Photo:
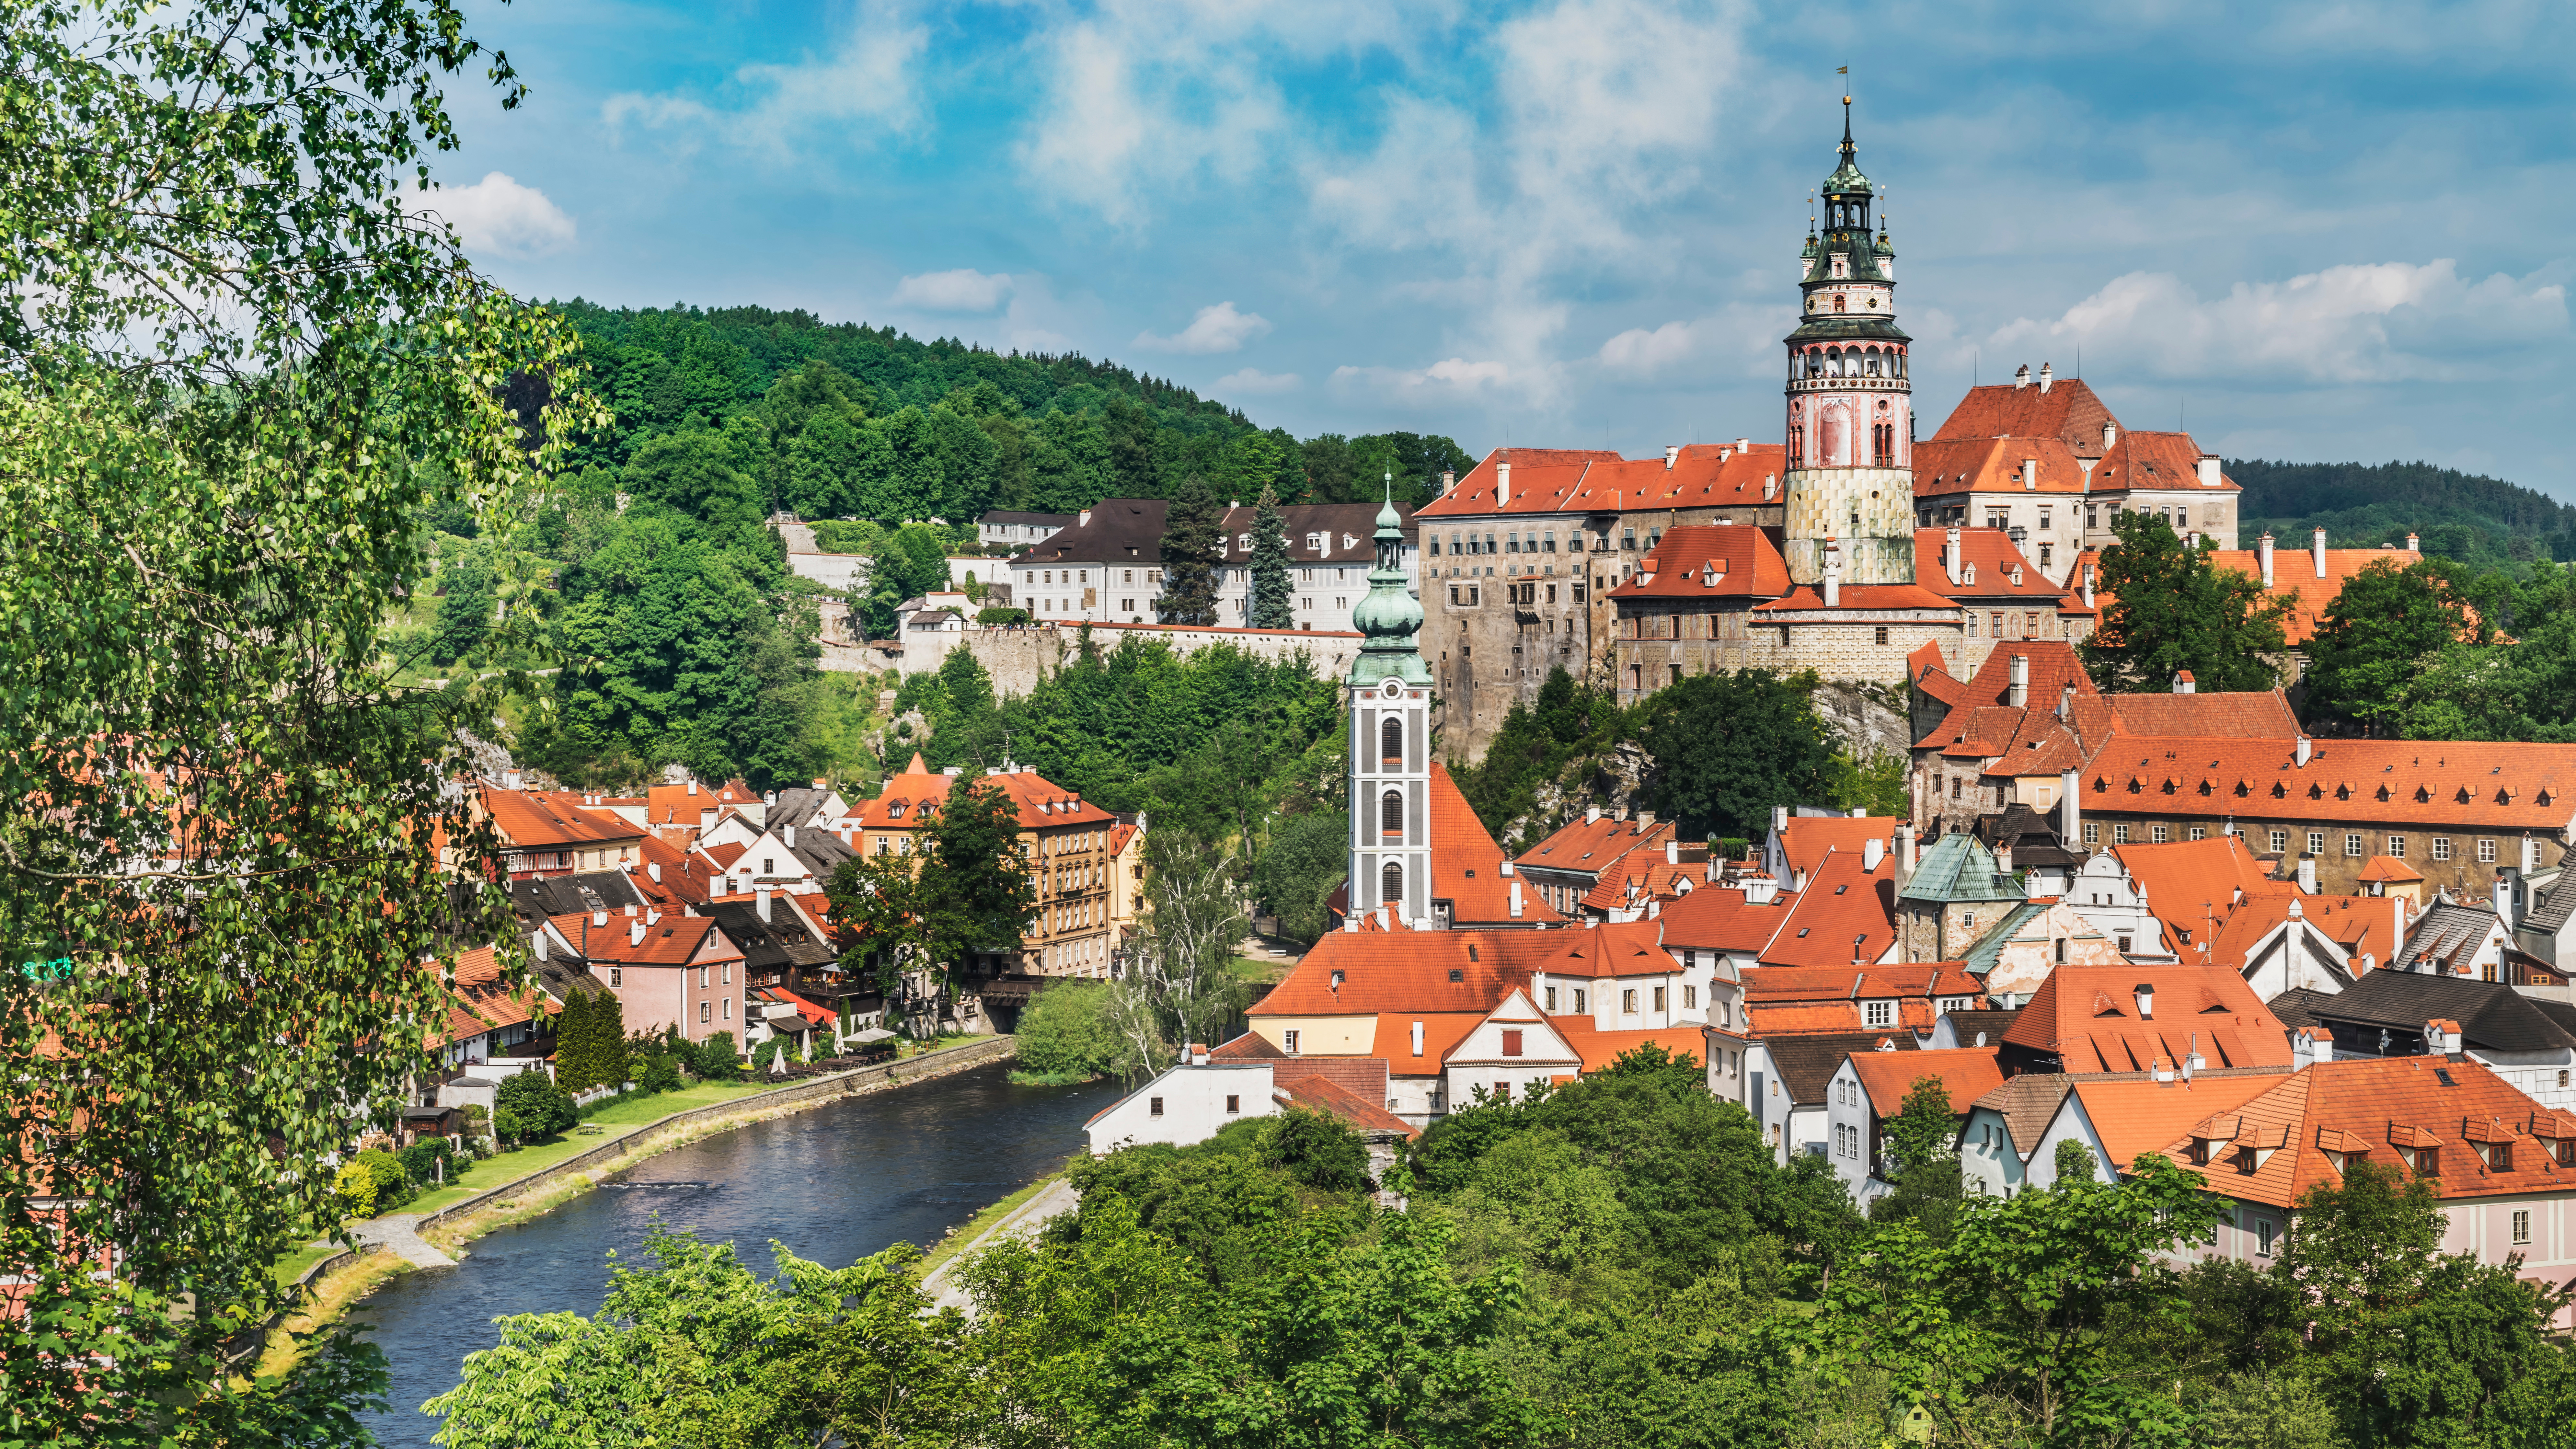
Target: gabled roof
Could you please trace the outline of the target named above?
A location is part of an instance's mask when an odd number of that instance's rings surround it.
[[[1562,922],[1565,918],[1548,906],[1535,889],[1521,889],[1522,909],[1516,918],[1509,907],[1513,881],[1500,871],[1506,857],[1458,789],[1443,763],[1434,762],[1429,768],[1429,824],[1433,846],[1431,854],[1431,897],[1451,902],[1451,919],[1454,925],[1536,925]]]
[[[1416,518],[1427,527],[1455,518],[1513,514],[1590,513],[1764,504],[1766,481],[1785,477],[1786,453],[1783,445],[1761,444],[1739,451],[1730,446],[1693,444],[1682,448],[1669,469],[1663,456],[1628,461],[1610,450],[1497,449],[1476,465],[1447,494],[1422,508]],[[1511,466],[1508,502],[1497,504],[1498,464]]]
[[[1515,862],[1516,868],[1535,868],[1597,875],[1613,862],[1638,849],[1652,847],[1659,852],[1662,840],[1674,833],[1675,827],[1670,821],[1648,823],[1640,819],[1619,819],[1606,813],[1597,819],[1575,818],[1520,855]]]
[[[1370,1054],[1386,1062],[1393,1076],[1440,1076],[1445,1069],[1445,1061],[1450,1052],[1487,1018],[1484,1011],[1454,1012],[1388,1012],[1378,1015]],[[1411,1048],[1412,1028],[1417,1021],[1423,1028],[1423,1051],[1417,1056]]]
[[[552,927],[580,958],[591,963],[621,966],[685,966],[703,960],[711,962],[742,958],[714,921],[704,917],[667,914],[631,916],[610,912],[602,924],[600,913],[567,914],[551,918]],[[644,927],[640,942],[634,936],[637,925]]]
[[[1648,902],[1677,900],[1699,888],[1707,873],[1706,848],[1701,845],[1688,853],[1699,858],[1668,861],[1663,851],[1632,852],[1602,875],[1578,903],[1587,910],[1605,913],[1643,909]]]
[[[2168,944],[2178,951],[2185,945],[2210,948],[2220,928],[2238,906],[2240,890],[2245,899],[2267,896],[2290,897],[2298,892],[2296,881],[2275,879],[2241,836],[2223,835],[2196,841],[2111,846],[2112,854],[2145,894],[2147,907],[2167,928]]]
[[[1763,529],[1740,525],[1691,525],[1672,528],[1640,563],[1640,572],[1609,592],[1612,600],[1743,597],[1776,598],[1789,593],[1793,585],[1785,561]]]
[[[2142,1153],[2164,1154],[2181,1163],[2183,1155],[2171,1151],[2182,1134],[2213,1114],[2234,1112],[2254,1096],[2277,1088],[2282,1079],[2273,1075],[2197,1076],[2187,1084],[2178,1076],[2173,1080],[2076,1081],[2071,1086],[2106,1153],[2113,1171],[2127,1171]],[[2214,1169],[2203,1169],[2204,1176],[2216,1182]]]
[[[539,920],[556,915],[585,911],[620,910],[630,904],[645,905],[645,898],[636,890],[625,870],[594,872],[510,882],[507,887],[514,905],[524,919]]]
[[[705,902],[713,887],[703,861],[655,833],[647,833],[638,846],[636,868],[628,876],[630,888],[649,904],[666,911],[678,911],[682,905]],[[652,867],[660,866],[660,880],[654,880]]]
[[[565,849],[633,843],[641,834],[636,827],[604,809],[588,809],[579,804],[580,796],[569,791],[514,791],[486,785],[480,796],[498,834],[511,847],[522,849]]]
[[[1247,1015],[1255,1017],[1404,1014],[1407,1020],[1426,1013],[1489,1013],[1563,945],[1560,933],[1516,930],[1455,930],[1423,932],[1329,931]],[[1331,977],[1338,970],[1344,978],[1337,989]]]
[[[1940,703],[1955,707],[1967,698],[1964,684],[1948,673],[1937,641],[1928,641],[1916,647],[1907,657],[1909,678],[1915,687]]]
[[[2008,384],[1974,386],[1941,424],[1931,443],[2007,437],[2056,439],[2080,457],[2099,457],[2103,450],[2102,426],[2117,419],[2080,378],[2054,379],[2046,390],[2034,384],[2018,387]]]
[[[2113,447],[2102,455],[2092,474],[2091,491],[2095,494],[2194,489],[2216,495],[2241,491],[2223,472],[2216,487],[2201,484],[2198,465],[2204,453],[2188,433],[2147,430],[2123,431]]]
[[[1945,440],[1937,438],[1914,444],[1915,497],[1922,499],[1965,493],[2081,494],[2087,490],[2086,470],[2075,451],[2058,438],[2011,437]],[[2025,478],[2025,465],[2036,463],[2036,487]],[[2069,536],[2078,533],[2070,521]]]
[[[1993,852],[1970,833],[1953,831],[1934,842],[1897,895],[1907,901],[1934,903],[1982,901],[2024,901],[2027,893],[2017,879],[2003,873]]]
[[[2026,1160],[2042,1138],[2047,1126],[2074,1085],[2074,1079],[2062,1074],[2026,1072],[2012,1077],[1978,1098],[1974,1106],[1992,1111],[2002,1118],[2017,1154]]]
[[[2361,976],[2341,992],[2307,1004],[2317,1023],[2419,1034],[2429,1020],[2444,1019],[2458,1022],[2465,1046],[2473,1050],[2524,1052],[2576,1049],[2576,1033],[2543,1007],[2553,1005],[2525,996],[2506,983],[2451,976],[2397,971],[2374,971]]]
[[[2239,740],[2192,737],[2141,738],[2124,732],[2108,739],[2083,772],[2087,809],[2369,823],[2436,816],[2445,826],[2464,831],[2562,831],[2576,806],[2576,744],[2338,739],[2314,741],[2309,763],[2299,765],[2293,739]]]
[[[1991,528],[1961,528],[1961,581],[1952,584],[1942,558],[1948,543],[1946,529],[1922,528],[1915,531],[1916,582],[1925,590],[1963,603],[1982,606],[1989,603],[2042,604],[2054,611],[2064,600],[2067,591],[2027,559],[2005,531]]]
[[[1811,874],[1821,866],[1828,854],[1837,851],[1857,857],[1863,853],[1867,841],[1877,839],[1886,853],[1894,853],[1896,828],[1906,823],[1904,817],[1836,816],[1793,816],[1778,831],[1781,851],[1792,871]]]
[[[2114,734],[2159,738],[2212,737],[2293,741],[2303,732],[2281,689],[2268,691],[2179,694],[2137,693],[2079,696],[2073,707],[2074,722],[2086,741],[2106,741]]]
[[[772,895],[770,921],[760,920],[757,894],[717,898],[696,908],[699,914],[715,921],[727,937],[742,953],[747,971],[787,965],[821,966],[837,960],[839,954],[817,936],[793,908],[791,896]]]
[[[2287,1067],[2291,1061],[2286,1030],[2233,970],[2210,966],[2086,965],[2072,963],[2056,966],[2021,1012],[2003,1041],[2032,1053],[2058,1058],[2059,1069],[2072,1075],[2145,1073],[2162,1061],[2178,1069],[2196,1045],[2210,1068]],[[2141,1018],[2134,989],[2140,983],[2152,986],[2154,1018]]]
[[[2414,923],[2401,950],[2389,964],[2393,970],[2407,972],[2434,970],[2456,975],[2466,970],[2479,949],[2491,935],[2500,932],[2509,946],[2512,933],[2502,930],[2500,920],[2491,907],[2436,902]]]
[[[1794,895],[1781,896],[1764,905],[1747,905],[1744,890],[1730,887],[1701,887],[1664,908],[1659,921],[1668,947],[1759,954],[1786,920],[1796,899]]]
[[[1811,871],[1807,887],[1760,956],[1763,965],[1833,966],[1875,962],[1895,943],[1896,860],[1892,853],[1883,854],[1875,871],[1866,870],[1862,853],[1832,851]]]
[[[1670,974],[1675,968],[1673,958],[1661,947],[1662,926],[1660,920],[1643,920],[1623,924],[1605,923],[1591,929],[1548,933],[1561,948],[1540,960],[1536,968],[1555,976],[1597,979],[1624,976]]]
[[[2365,883],[2382,882],[2393,884],[2420,883],[2426,879],[2423,875],[2403,862],[2383,854],[2371,856],[2357,877],[2358,881]]]
[[[2071,646],[2058,640],[2016,640],[1997,644],[1965,686],[1965,702],[1980,706],[2010,707],[2011,665],[2016,656],[2027,661],[2028,688],[2024,705],[2052,718],[2066,686],[2073,685],[2078,700],[2100,694]]]
[[[1762,1040],[1794,1105],[1812,1106],[1826,1103],[1829,1084],[1845,1059],[1855,1053],[1881,1051],[1912,1054],[1919,1050],[1911,1031],[1873,1031],[1775,1036],[1765,1036]]]
[[[647,825],[653,827],[673,826],[698,828],[705,810],[759,806],[763,799],[738,778],[720,784],[697,783],[693,792],[688,783],[656,785],[647,790]]]
[[[1962,1047],[1976,1046],[1978,1034],[1983,1033],[1989,1048],[1999,1043],[2018,1014],[2018,1008],[1991,1008],[1987,1009],[1952,1010],[1940,1014],[1948,1020]]]
[[[453,995],[448,1001],[443,1027],[431,1033],[425,1045],[433,1049],[504,1027],[532,1020],[559,1009],[531,985],[512,990],[504,986],[493,948],[486,946],[459,954],[454,963]]]
[[[2249,954],[2261,941],[2286,922],[2294,905],[2305,923],[2335,942],[2345,963],[2368,956],[2371,968],[2386,966],[2399,947],[2398,899],[2360,896],[2266,894],[2250,898],[2228,915],[2210,946],[2210,960],[2242,970]]]
[[[2169,1140],[2162,1150],[2179,1160],[2200,1132],[2226,1134],[2217,1141],[2279,1146],[2243,1173],[2240,1149],[2200,1170],[2210,1191],[2243,1201],[2288,1209],[2312,1187],[2341,1185],[2342,1174],[2326,1156],[2325,1140],[2344,1151],[2367,1151],[2364,1159],[2413,1176],[2398,1145],[2434,1146],[2438,1154],[2437,1192],[2444,1199],[2529,1194],[2564,1195],[2567,1183],[2540,1142],[2526,1135],[2535,1124],[2568,1131],[2561,1119],[2474,1059],[2411,1056],[2320,1062]],[[2510,1168],[2488,1168],[2470,1143],[2501,1139],[2512,1147]]]
[[[1325,1077],[1311,1074],[1282,1075],[1274,1071],[1274,1093],[1294,1104],[1339,1118],[1360,1131],[1399,1134],[1408,1137],[1420,1136],[1420,1130],[1395,1117],[1376,1102],[1365,1100]]]
[[[1978,1099],[2001,1085],[2004,1079],[1993,1047],[1915,1051],[1911,1053],[1853,1052],[1849,1058],[1851,1069],[1866,1095],[1871,1109],[1882,1118],[1895,1118],[1917,1082],[1928,1077],[1941,1082],[1955,1115],[1964,1115]]]

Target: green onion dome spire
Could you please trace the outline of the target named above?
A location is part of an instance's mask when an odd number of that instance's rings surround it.
[[[1421,604],[1411,596],[1403,568],[1403,519],[1392,503],[1390,481],[1385,504],[1376,518],[1375,563],[1368,576],[1369,591],[1353,612],[1353,626],[1365,637],[1347,679],[1354,688],[1372,685],[1391,677],[1426,686],[1433,682],[1415,643],[1425,617]]]

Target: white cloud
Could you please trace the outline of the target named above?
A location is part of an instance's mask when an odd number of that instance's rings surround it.
[[[2124,274],[2055,319],[2020,319],[1997,330],[1986,345],[1988,357],[2035,361],[2039,352],[2065,353],[2080,341],[2091,358],[2153,377],[2186,380],[2226,379],[2255,384],[2339,384],[2475,378],[2499,372],[2502,355],[2567,334],[2565,285],[2497,274],[2475,282],[2460,277],[2453,260],[2443,259],[2420,265],[2398,262],[2338,266],[2276,282],[2239,282],[2224,296],[2205,299],[2171,273]]]
[[[414,209],[439,216],[454,227],[468,250],[518,257],[547,255],[571,246],[576,238],[576,222],[537,188],[523,185],[504,172],[492,171],[473,185],[412,191]]]
[[[927,27],[909,22],[894,5],[870,2],[855,6],[849,25],[830,51],[788,64],[755,63],[739,67],[731,78],[732,95],[714,103],[679,94],[617,93],[604,102],[601,115],[613,133],[630,124],[669,135],[681,150],[694,150],[699,139],[710,135],[737,148],[787,155],[818,130],[840,140],[865,139],[870,127],[902,135],[916,129],[923,120],[914,63],[929,44]]]
[[[1274,395],[1294,391],[1303,384],[1298,374],[1267,374],[1253,368],[1247,367],[1217,380],[1210,390],[1215,394]]]
[[[1420,370],[1348,365],[1337,368],[1330,377],[1335,388],[1346,395],[1380,404],[1401,407],[1451,406],[1513,382],[1512,368],[1497,360],[1470,361],[1462,357],[1451,357]]]
[[[1607,368],[1642,374],[1654,374],[1671,365],[1699,357],[1706,345],[1697,322],[1673,321],[1651,330],[1633,327],[1605,341],[1596,357]]]
[[[1238,313],[1231,300],[1199,309],[1189,327],[1167,338],[1140,332],[1132,345],[1143,349],[1201,355],[1236,351],[1272,330],[1269,322],[1257,313]]]
[[[994,311],[1013,290],[1014,280],[1009,274],[987,274],[968,268],[963,268],[903,277],[891,297],[892,304],[939,312],[984,313]]]

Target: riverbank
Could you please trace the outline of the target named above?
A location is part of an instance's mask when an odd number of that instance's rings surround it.
[[[477,1170],[544,1151],[548,1157],[487,1186],[469,1179],[418,1199],[397,1216],[416,1216],[412,1228],[420,1238],[452,1256],[462,1257],[464,1245],[485,1233],[544,1213],[592,1189],[604,1178],[652,1157],[741,1126],[788,1115],[852,1096],[869,1094],[1011,1058],[1016,1046],[1009,1036],[992,1036],[880,1065],[815,1077],[776,1088],[702,1088],[621,1104],[582,1125],[614,1125],[611,1116],[633,1109],[650,1110],[674,1097],[711,1089],[728,1092],[724,1098],[656,1116],[613,1135],[589,1138],[577,1130],[557,1143],[487,1159]],[[288,1322],[308,1331],[335,1321],[362,1292],[407,1267],[387,1254],[340,1248],[311,1262],[296,1279],[305,1305],[282,1323],[272,1323],[264,1341],[272,1354]]]

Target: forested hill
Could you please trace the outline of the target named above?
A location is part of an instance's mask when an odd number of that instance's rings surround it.
[[[2226,471],[2244,490],[2240,511],[2240,536],[2247,543],[2266,527],[2281,537],[2303,539],[2314,527],[2324,526],[2336,547],[2399,544],[2410,529],[2422,535],[2425,550],[2461,559],[2576,558],[2576,508],[2525,486],[2424,463],[2296,463],[2262,460],[2229,460]]]
[[[1400,494],[1427,500],[1440,470],[1468,465],[1450,440],[1403,434],[1299,440],[1173,383],[1080,355],[1004,354],[949,338],[929,342],[861,323],[827,324],[809,312],[747,307],[610,310],[578,299],[554,304],[580,331],[596,386],[615,414],[613,429],[580,445],[574,466],[623,474],[660,439],[687,440],[722,433],[733,465],[757,479],[770,505],[817,517],[852,516],[898,521],[937,515],[959,525],[992,506],[1068,513],[1110,496],[1172,497],[1193,473],[1233,496],[1251,498],[1267,482],[1287,501],[1339,502],[1359,496],[1359,480],[1394,473]]]

